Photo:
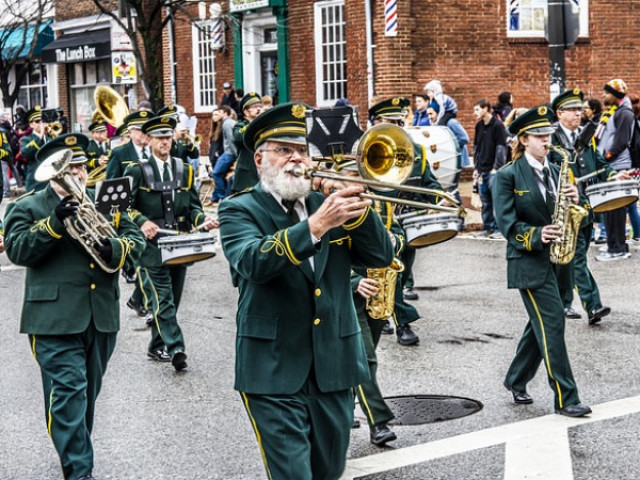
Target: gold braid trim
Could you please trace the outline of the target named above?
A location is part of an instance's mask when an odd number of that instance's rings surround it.
[[[288,242],[287,232],[288,228],[284,230],[279,231],[274,234],[272,239],[268,240],[261,246],[260,251],[262,253],[269,253],[273,249],[275,254],[281,257],[286,256],[290,262],[297,266],[303,263],[297,259],[293,253]],[[281,239],[284,234],[285,240],[284,244]]]
[[[35,233],[39,231],[44,231],[49,234],[52,238],[58,239],[62,238],[62,235],[55,232],[50,224],[50,217],[48,217],[38,221],[30,228],[30,232]]]
[[[528,190],[518,190],[514,189],[514,193],[522,197],[525,193],[530,193],[530,191]]]
[[[368,215],[370,211],[370,207],[368,207],[365,211],[359,218],[352,222],[343,224],[343,228],[348,231],[352,230],[358,227],[363,224]]]
[[[140,211],[133,209],[129,209],[128,212],[129,216],[132,221],[135,221],[136,218],[142,215]]]
[[[199,213],[198,213],[194,220],[194,224],[197,228],[199,226],[198,224],[198,220],[200,217],[201,216],[205,215],[203,214],[205,213],[201,212]]]
[[[531,227],[531,229],[523,234],[521,235],[519,234],[515,236],[516,241],[522,242],[524,246],[527,251],[531,251],[531,240],[533,236],[533,232],[536,227]]]

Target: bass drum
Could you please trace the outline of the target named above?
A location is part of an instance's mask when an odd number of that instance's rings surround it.
[[[410,136],[413,142],[421,146],[432,171],[444,190],[448,190],[457,183],[460,171],[460,150],[459,145],[455,137],[447,127],[443,126],[427,126],[423,127],[406,127],[405,130]]]

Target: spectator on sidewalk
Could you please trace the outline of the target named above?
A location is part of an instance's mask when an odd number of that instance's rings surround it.
[[[504,123],[506,119],[509,114],[513,109],[513,97],[511,92],[505,91],[498,94],[498,103],[493,106],[493,113],[500,121]]]
[[[493,185],[496,171],[505,164],[507,155],[506,132],[503,124],[492,113],[490,104],[486,99],[477,101],[474,107],[474,114],[478,121],[475,127],[474,147],[473,151],[474,161],[474,170],[473,177],[479,181],[479,193],[482,204],[482,215],[483,229],[480,235],[489,237],[500,238],[494,214],[494,207],[492,197]]]
[[[431,125],[431,121],[427,111],[430,101],[428,95],[424,94],[417,94],[414,99],[415,107],[412,126],[427,126]]]
[[[442,86],[439,80],[434,79],[427,83],[424,89],[430,100],[430,104],[436,103],[438,107],[437,125],[445,126],[448,120],[457,116],[458,110],[456,102],[448,95],[444,94]]]
[[[227,180],[227,174],[236,160],[237,156],[237,149],[233,141],[233,131],[237,122],[231,118],[232,111],[229,106],[223,105],[219,110],[220,116],[222,123],[222,135],[223,153],[217,160],[216,165],[211,174],[215,184],[215,188],[210,200],[204,206],[210,206],[217,203],[230,194],[230,186]]]

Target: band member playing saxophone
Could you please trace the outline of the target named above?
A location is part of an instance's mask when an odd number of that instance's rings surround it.
[[[529,318],[504,382],[505,387],[510,391],[516,404],[528,404],[534,402],[525,389],[533,378],[541,362],[544,362],[550,387],[554,393],[556,413],[576,417],[591,413],[591,408],[581,403],[571,369],[564,339],[564,313],[558,285],[557,266],[551,262],[550,249],[552,243],[563,236],[562,227],[552,222],[556,212],[556,201],[560,203],[560,195],[570,204],[578,204],[578,189],[571,183],[560,184],[559,170],[557,166],[547,161],[547,147],[554,130],[550,123],[554,113],[545,106],[529,109],[509,126],[510,133],[518,138],[512,161],[497,171],[493,194],[498,226],[507,241],[507,260],[508,288],[519,288]]]
[[[28,267],[20,328],[21,333],[28,334],[29,346],[41,369],[47,429],[60,458],[64,479],[92,479],[93,453],[91,438],[96,399],[100,391],[103,376],[114,348],[119,327],[119,304],[118,269],[137,258],[144,248],[144,237],[125,212],[106,219],[118,236],[103,239],[95,245],[93,255],[81,248],[65,225],[83,214],[79,201],[62,185],[51,179],[44,190],[21,197],[7,208],[5,238],[7,256],[13,263]],[[81,134],[63,134],[42,147],[39,153],[43,161],[62,150],[69,149],[74,153],[67,167],[81,195],[92,195],[84,189],[87,174],[85,170],[87,138]],[[102,270],[96,258],[109,267],[112,273]]]
[[[350,272],[352,266],[385,267],[392,263],[394,251],[381,219],[370,210],[371,201],[356,196],[364,190],[361,186],[350,186],[325,196],[311,190],[311,180],[294,174],[296,168],[310,166],[305,137],[305,104],[285,103],[268,110],[251,122],[243,135],[247,150],[255,151],[254,158],[260,179],[258,184],[222,201],[219,208],[220,231],[223,251],[230,264],[233,282],[239,289],[235,387],[239,392],[256,434],[268,478],[311,478],[338,479],[345,467],[350,431],[353,422],[353,401],[351,388],[369,379],[365,351],[351,295]],[[331,181],[314,179],[314,185],[329,193]]]

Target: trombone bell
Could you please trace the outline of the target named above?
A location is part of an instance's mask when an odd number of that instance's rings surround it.
[[[358,141],[356,149],[356,157],[358,169],[363,178],[397,185],[403,183],[410,176],[413,169],[415,159],[413,143],[410,136],[400,127],[392,124],[378,124],[368,129]],[[387,191],[394,189],[390,187],[371,186],[374,190]]]

